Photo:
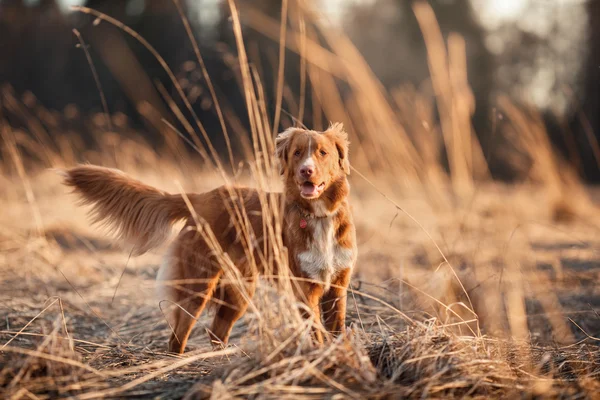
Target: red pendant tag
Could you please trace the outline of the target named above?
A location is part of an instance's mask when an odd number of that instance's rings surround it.
[[[307,227],[307,221],[305,219],[301,219],[299,224],[300,228],[304,229],[305,228]]]

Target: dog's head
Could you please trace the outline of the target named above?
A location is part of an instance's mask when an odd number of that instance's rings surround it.
[[[319,198],[332,184],[350,173],[350,165],[348,159],[348,136],[340,123],[331,125],[325,132],[320,132],[295,128],[290,128],[278,135],[276,139],[276,154],[279,160],[281,168],[281,174],[285,177],[288,188],[292,183],[296,187],[300,196],[305,199],[310,200]]]

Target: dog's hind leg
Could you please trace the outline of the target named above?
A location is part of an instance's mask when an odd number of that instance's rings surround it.
[[[256,283],[253,278],[249,282],[233,283],[226,284],[218,288],[215,294],[221,301],[215,314],[213,322],[209,333],[211,340],[214,345],[227,345],[233,327],[236,321],[244,315],[248,307],[249,302],[255,291]]]
[[[168,350],[174,353],[183,354],[189,337],[194,325],[212,296],[215,288],[217,285],[222,271],[215,271],[212,275],[205,278],[205,282],[190,284],[185,284],[186,292],[192,292],[185,298],[179,301],[174,310],[174,314],[173,318],[174,322],[173,331],[169,340]]]
[[[172,252],[165,271],[160,278],[164,281],[168,281],[169,288],[162,300],[166,298],[172,303],[171,308],[167,317],[172,329],[172,334],[167,348],[171,352],[182,354],[194,325],[212,296],[221,276],[223,271],[216,258],[212,255],[209,247],[202,238],[192,233],[179,240]]]

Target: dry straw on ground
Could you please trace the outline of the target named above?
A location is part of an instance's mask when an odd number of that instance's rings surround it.
[[[159,127],[166,134],[165,147],[155,152],[115,114],[109,126],[103,115],[84,122],[96,131],[97,150],[86,150],[65,125],[77,113],[70,108],[63,117],[45,110],[31,95],[19,100],[9,88],[2,89],[0,124],[2,139],[0,239],[0,396],[10,399],[72,397],[84,399],[137,397],[184,398],[386,398],[595,397],[600,389],[600,338],[599,260],[596,240],[600,219],[592,200],[594,193],[579,182],[553,150],[539,116],[500,98],[503,122],[494,125],[509,145],[504,150],[522,174],[522,181],[509,186],[491,181],[481,148],[469,122],[474,105],[466,77],[464,40],[455,34],[445,40],[427,3],[416,3],[414,10],[428,46],[433,96],[410,88],[384,90],[349,40],[323,24],[307,1],[284,1],[287,28],[249,7],[229,3],[237,46],[236,55],[226,55],[236,68],[246,101],[251,130],[246,133],[226,109],[216,111],[230,130],[227,145],[237,140],[246,151],[243,168],[232,177],[225,169],[238,170],[233,153],[221,158],[206,142],[207,134],[199,119],[185,120],[177,102],[190,112],[193,106],[166,63],[180,98],[172,99],[164,88],[158,88],[186,132],[175,132],[170,124]],[[255,29],[302,55],[302,80],[315,86],[313,103],[330,120],[343,122],[352,136],[353,194],[360,255],[350,294],[347,334],[319,347],[310,341],[310,322],[300,318],[299,305],[272,282],[263,281],[247,315],[235,327],[230,348],[212,350],[204,331],[208,318],[202,315],[190,343],[191,351],[182,357],[165,354],[169,329],[153,296],[155,274],[165,249],[128,260],[128,249],[121,249],[88,224],[84,210],[77,209],[49,168],[85,161],[122,169],[150,184],[172,192],[205,190],[225,182],[242,182],[264,188],[279,187],[272,152],[273,127],[265,106],[260,78],[244,48],[239,17],[243,15]],[[304,88],[299,99],[287,99],[281,61],[277,76],[277,118],[284,120],[283,109],[296,116],[304,114]],[[135,32],[93,9],[76,9],[115,26],[154,52]],[[210,78],[196,45],[197,64],[210,88]],[[228,279],[243,285],[223,257]],[[237,226],[246,235],[242,210],[235,213]],[[15,118],[27,122],[28,132],[13,128]],[[196,147],[198,154],[192,157],[181,151],[184,146]],[[285,254],[274,228],[271,241]],[[439,124],[434,118],[434,106],[441,112]],[[218,105],[218,96],[210,89],[211,99]],[[443,166],[444,154],[448,158],[449,172]],[[318,120],[305,122],[320,129]],[[275,217],[266,205],[264,214]],[[342,81],[348,90],[337,89]]]

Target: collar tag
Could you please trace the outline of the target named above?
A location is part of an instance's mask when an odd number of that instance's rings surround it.
[[[302,218],[300,221],[299,225],[301,229],[305,229],[307,227],[307,223],[306,219]]]

